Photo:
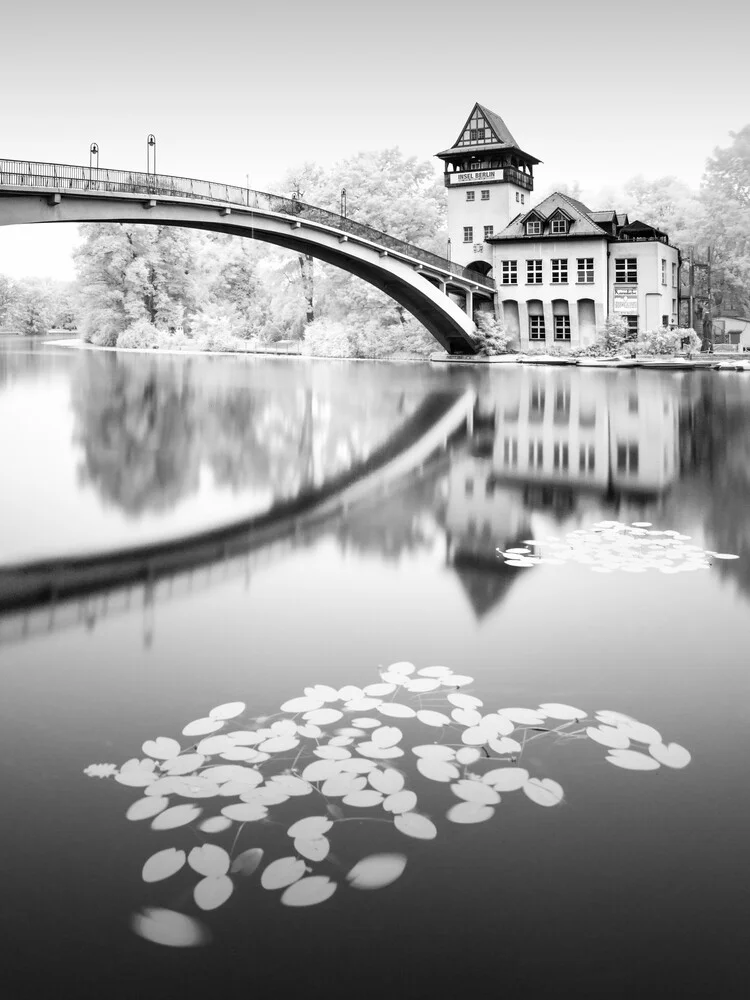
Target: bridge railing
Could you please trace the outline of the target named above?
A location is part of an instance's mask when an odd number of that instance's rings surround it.
[[[296,199],[226,184],[176,176],[102,168],[28,161],[0,159],[0,186],[46,188],[56,192],[77,191],[183,197],[222,203],[278,213],[319,223],[361,238],[395,252],[475,283],[487,290],[495,289],[495,280],[471,271],[438,255],[371,227],[330,211],[310,205]]]

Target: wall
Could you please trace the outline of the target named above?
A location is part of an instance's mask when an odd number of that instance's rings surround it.
[[[523,210],[527,210],[531,193],[509,183],[490,182],[452,185],[447,186],[448,220],[448,234],[451,241],[451,258],[453,262],[466,266],[474,261],[492,262],[492,245],[484,243],[484,226],[493,225],[495,234],[505,229],[512,218]],[[463,243],[463,230],[464,226],[473,226],[473,243]],[[481,201],[481,190],[489,191],[489,201]],[[466,200],[466,191],[474,192],[474,202]],[[525,196],[525,205],[520,204],[520,195]],[[519,203],[515,199],[515,193],[519,193]],[[448,177],[454,176],[449,172]]]
[[[607,242],[604,238],[584,239],[530,239],[494,243],[493,274],[496,281],[501,304],[506,301],[518,304],[517,309],[521,348],[550,346],[556,344],[573,347],[585,346],[593,341],[596,327],[601,327],[606,316],[607,298]],[[554,342],[553,300],[567,300],[570,318],[571,342]],[[530,300],[542,300],[545,320],[545,341],[529,341],[528,304]],[[577,259],[579,258],[594,258],[594,283],[577,283]],[[568,284],[552,284],[551,260],[560,258],[568,260]],[[542,284],[527,284],[526,279],[526,259],[542,259]],[[518,268],[518,285],[502,285],[502,260],[516,260]],[[578,304],[581,299],[594,304],[583,310],[584,323],[580,323],[581,313]],[[512,304],[507,311],[510,326],[515,322],[516,307]]]
[[[614,313],[615,263],[616,258],[635,258],[638,262],[637,300],[638,304],[638,325],[639,331],[655,330],[662,326],[664,315],[668,324],[677,324],[678,320],[677,308],[673,309],[673,300],[678,300],[678,289],[672,285],[672,263],[678,263],[678,252],[675,248],[656,240],[632,242],[618,242],[610,244],[610,271],[609,310]],[[666,286],[661,283],[661,259],[666,259]]]

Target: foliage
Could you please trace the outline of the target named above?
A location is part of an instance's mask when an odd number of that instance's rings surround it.
[[[69,283],[40,278],[24,278],[16,280],[0,275],[0,326],[7,326],[24,335],[44,335],[52,328],[74,329],[77,324],[75,298],[73,288]]]
[[[538,345],[534,344],[523,349],[523,355],[532,357],[541,356],[564,357],[568,356],[572,353],[569,349],[565,348],[558,344],[552,343],[553,344]]]
[[[325,357],[354,357],[355,346],[352,336],[348,328],[342,322],[319,319],[307,326],[304,337],[304,354]]]
[[[649,331],[639,334],[636,343],[637,353],[651,355],[675,355],[686,349],[690,353],[700,349],[701,341],[700,337],[690,328],[676,328],[670,329],[662,327],[656,330]],[[689,339],[689,344],[684,346],[683,339]]]
[[[514,336],[507,331],[501,321],[485,313],[481,313],[477,318],[476,324],[477,328],[477,340],[478,348],[476,353],[480,356],[488,356],[511,353],[518,349]]]

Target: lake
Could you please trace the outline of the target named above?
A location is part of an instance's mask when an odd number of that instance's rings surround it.
[[[747,995],[747,886],[750,586],[750,378],[742,373],[646,371],[131,354],[77,350],[11,337],[0,344],[0,623],[4,998],[184,998],[209,994],[397,998],[476,995],[492,984],[506,996],[739,997]]]

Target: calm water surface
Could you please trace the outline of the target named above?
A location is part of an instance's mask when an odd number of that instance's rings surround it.
[[[129,356],[67,350],[16,339],[0,344],[0,553],[6,600],[19,565],[48,558],[91,555],[184,537],[309,496],[393,445],[432,399],[477,394],[473,426],[432,461],[319,522],[222,561],[137,583],[0,611],[4,985],[3,998],[194,997],[217,993],[314,997],[475,995],[492,985],[507,996],[744,997],[749,969],[747,880],[750,587],[750,377],[733,373],[569,370],[512,366],[457,367],[264,359]],[[563,802],[546,808],[521,790],[505,791],[483,822],[454,823],[455,779],[434,780],[416,769],[415,744],[461,745],[470,716],[442,728],[383,714],[377,705],[345,713],[319,742],[364,716],[401,730],[404,755],[376,762],[400,771],[438,835],[422,840],[401,833],[381,805],[357,806],[318,791],[269,806],[267,818],[207,834],[198,825],[238,798],[168,798],[203,810],[192,823],[163,831],[124,815],[145,789],[83,774],[88,765],[144,758],[143,743],[158,736],[176,739],[184,751],[205,737],[182,734],[183,727],[224,703],[245,702],[246,709],[219,732],[270,727],[283,703],[315,685],[366,687],[389,665],[406,661],[419,670],[440,664],[472,679],[460,691],[482,700],[481,712],[562,702],[589,715],[581,724],[549,718],[514,728],[523,752],[460,766],[470,775],[515,766],[562,786]],[[232,875],[235,890],[223,905],[203,912],[192,898],[199,875],[188,866],[158,882],[142,880],[143,863],[157,851],[215,843],[231,854],[262,847],[264,860],[252,876]],[[283,905],[282,890],[260,887],[266,863],[296,853],[286,827],[304,816],[329,815],[331,856],[308,866],[338,886],[329,899],[306,907]],[[608,749],[584,734],[599,709],[626,713],[691,752],[688,766],[629,771],[607,761]],[[203,939],[194,947],[169,947],[135,934],[133,920],[153,907],[193,917]],[[402,877],[377,891],[356,891],[345,876],[357,861],[384,852],[406,860]],[[397,689],[385,701],[451,713],[450,686],[423,693]],[[314,738],[258,764],[265,775],[309,765]],[[510,548],[531,548],[543,561],[517,567]],[[601,521],[679,535],[632,534]]]

